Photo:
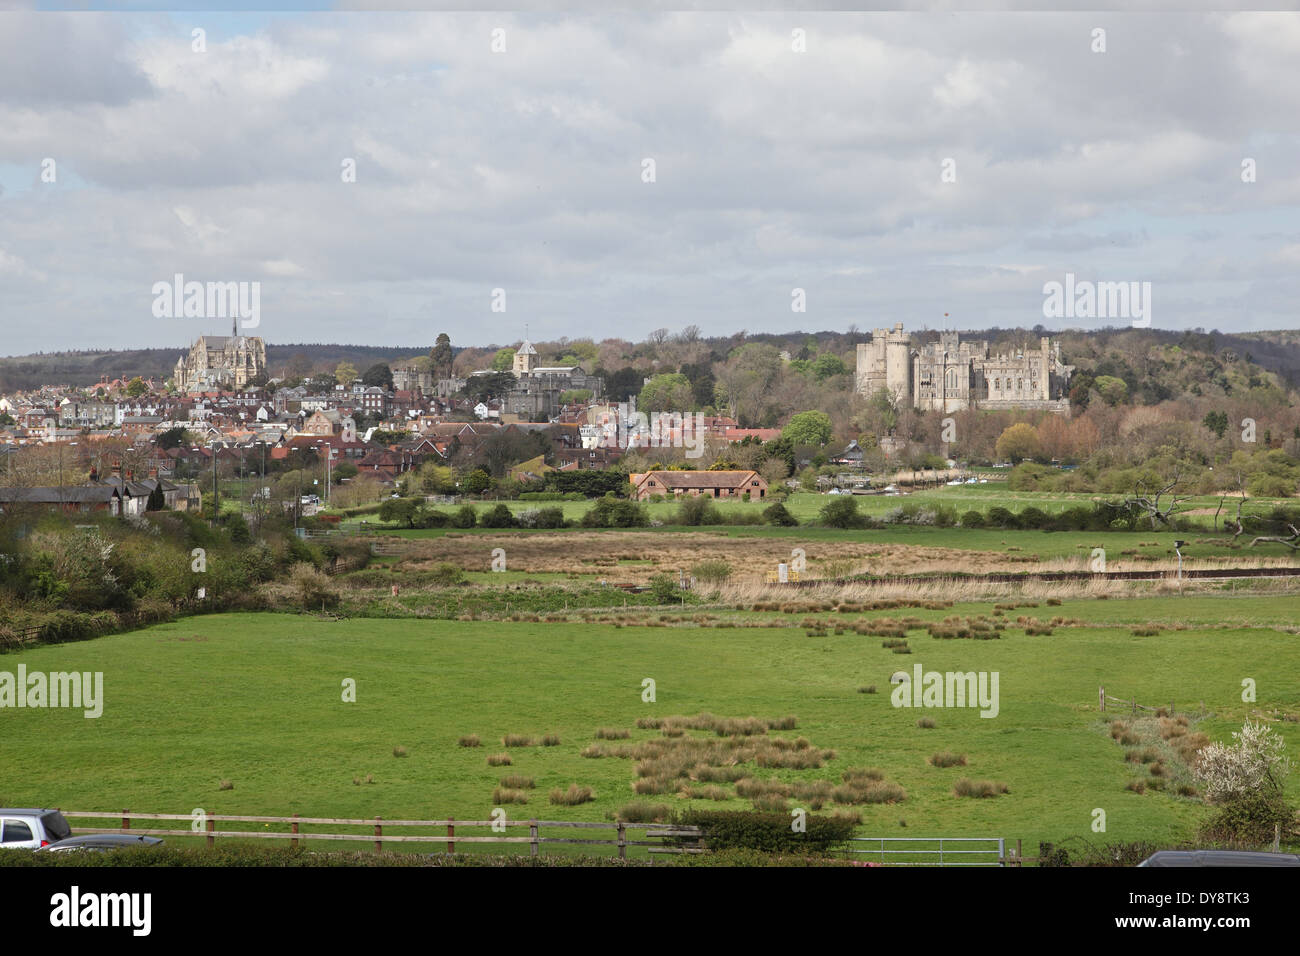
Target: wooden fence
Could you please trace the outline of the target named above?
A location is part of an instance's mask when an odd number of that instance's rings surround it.
[[[11,635],[0,631],[0,643],[7,647],[20,647],[36,643],[39,639],[41,625],[31,625],[13,629]]]
[[[1104,686],[1099,686],[1099,710],[1105,713],[1107,700],[1122,705],[1131,710],[1132,715],[1136,717],[1139,710],[1157,713],[1164,712],[1164,714],[1171,717],[1175,715],[1174,700],[1170,701],[1167,708],[1162,705],[1158,706],[1149,706],[1140,704],[1135,700],[1128,700],[1115,697],[1106,694]],[[1200,704],[1200,712],[1204,713],[1204,703],[1203,700]]]
[[[618,858],[625,859],[628,846],[645,846],[650,853],[700,853],[700,828],[673,825],[526,820],[405,820],[302,817],[297,814],[287,817],[214,814],[160,814],[125,811],[115,812],[61,811],[66,819],[121,819],[119,828],[76,827],[77,834],[128,832],[150,836],[204,836],[210,848],[218,838],[289,840],[292,847],[297,847],[300,840],[361,842],[373,844],[374,852],[383,852],[385,843],[435,843],[445,845],[447,853],[454,853],[457,844],[527,844],[535,858],[543,844],[605,846],[617,849]],[[613,840],[540,835],[543,827],[550,830],[615,831]],[[132,828],[132,821],[188,822],[191,828]],[[302,830],[303,826],[366,828],[373,832],[362,834]],[[263,823],[263,831],[217,829],[217,823]],[[391,829],[434,828],[446,831],[438,834],[392,834]],[[456,834],[456,827],[492,830],[491,836]],[[528,836],[507,836],[504,829],[528,827]],[[645,839],[629,839],[628,831],[641,831]],[[287,831],[267,832],[270,825],[291,828]],[[665,839],[684,841],[681,845],[666,843]]]

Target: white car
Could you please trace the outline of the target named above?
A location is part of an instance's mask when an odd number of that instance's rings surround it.
[[[37,849],[72,836],[71,830],[67,821],[59,811],[50,809],[0,809],[0,849]]]

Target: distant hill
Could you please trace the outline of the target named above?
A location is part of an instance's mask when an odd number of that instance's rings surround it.
[[[1153,346],[1177,346],[1188,354],[1201,355],[1214,364],[1248,362],[1277,375],[1286,386],[1300,387],[1300,331],[1286,330],[1239,333],[1120,328],[1090,331],[1045,329],[1042,325],[1029,329],[961,330],[962,338],[986,339],[999,348],[1015,344],[1035,346],[1040,334],[1060,340],[1064,359],[1082,370],[1099,370],[1111,375],[1117,357],[1134,358]],[[45,384],[91,385],[100,380],[138,375],[166,379],[188,346],[170,348],[58,352],[0,358],[0,393],[33,388]],[[267,344],[268,361],[272,376],[281,376],[290,360],[301,354],[315,369],[330,370],[345,360],[362,372],[378,362],[392,363],[428,354],[430,346],[371,346],[325,343]],[[700,338],[712,360],[723,360],[731,349],[744,342],[764,342],[795,353],[810,340],[819,348],[840,353],[851,368],[854,344],[870,340],[869,330],[853,329],[846,331],[756,333]],[[1126,377],[1151,379],[1148,402],[1180,393],[1190,380],[1165,363],[1137,362]],[[919,342],[937,338],[939,330],[908,328]],[[644,352],[644,345],[630,351]]]
[[[0,392],[35,388],[45,384],[91,385],[104,379],[137,376],[164,379],[171,376],[178,358],[188,351],[188,345],[171,348],[58,352],[0,358]],[[431,347],[363,346],[332,344],[297,344],[275,345],[267,343],[267,360],[273,376],[279,375],[292,357],[302,354],[316,367],[334,367],[345,360],[362,372],[378,362],[393,362],[421,355],[427,355]]]

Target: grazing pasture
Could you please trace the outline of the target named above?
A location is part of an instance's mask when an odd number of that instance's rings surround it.
[[[7,765],[24,768],[0,784],[0,805],[115,810],[363,817],[484,819],[498,805],[513,817],[598,821],[639,799],[672,807],[749,808],[756,800],[860,813],[862,835],[1019,837],[1031,853],[1041,840],[1090,839],[1094,808],[1107,811],[1106,840],[1188,840],[1207,811],[1198,799],[1154,785],[1150,765],[1131,760],[1097,708],[1097,690],[1189,715],[1189,731],[1222,741],[1249,715],[1263,715],[1284,735],[1293,760],[1300,754],[1300,657],[1293,596],[1198,594],[1056,604],[996,611],[992,603],[841,613],[825,609],[798,615],[709,607],[707,616],[642,614],[638,623],[474,621],[347,619],[264,613],[202,616],[86,642],[37,647],[0,656],[0,670],[104,672],[103,716],[91,720],[70,709],[7,709],[0,730]],[[918,665],[925,671],[998,673],[997,716],[968,707],[894,707],[891,675]],[[904,630],[911,653],[900,657],[863,623],[889,618]],[[686,759],[723,746],[748,746],[735,764]],[[995,639],[960,639],[981,620],[1002,622]],[[1257,702],[1241,701],[1246,677],[1257,686]],[[1179,781],[1179,767],[1162,757],[1160,773]],[[652,751],[657,765],[642,768],[634,754]],[[647,677],[654,682],[654,702],[642,700]],[[348,680],[355,682],[355,703],[343,700]]]

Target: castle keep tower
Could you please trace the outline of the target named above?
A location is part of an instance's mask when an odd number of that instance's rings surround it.
[[[885,387],[900,402],[909,401],[912,391],[912,369],[910,353],[910,337],[904,332],[902,323],[897,323],[892,330],[878,329],[873,331],[871,342],[857,345],[856,391],[869,397]]]

